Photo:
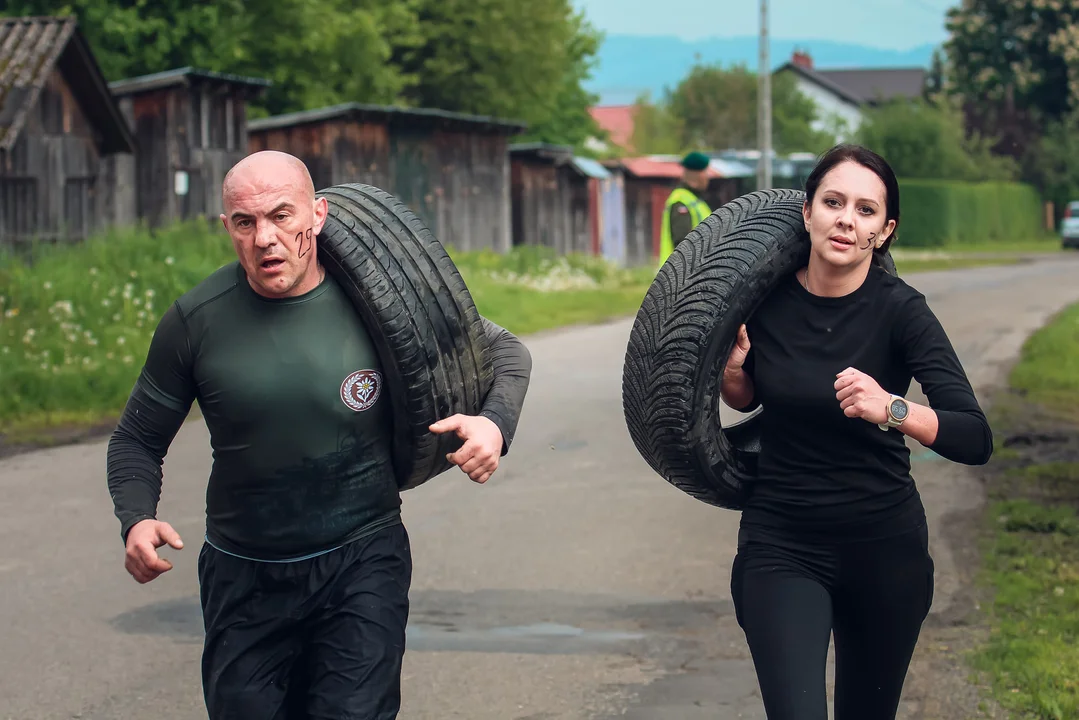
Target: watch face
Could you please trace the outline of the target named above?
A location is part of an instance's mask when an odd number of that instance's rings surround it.
[[[892,416],[898,420],[902,420],[906,417],[908,410],[905,402],[897,399],[892,402],[890,407]]]

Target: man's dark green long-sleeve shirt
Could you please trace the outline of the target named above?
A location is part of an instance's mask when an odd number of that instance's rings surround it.
[[[207,539],[215,548],[260,560],[292,559],[328,550],[399,521],[401,503],[392,464],[390,398],[384,387],[385,378],[372,340],[343,290],[330,276],[310,292],[294,298],[268,299],[252,291],[238,262],[224,266],[168,308],[156,330],[144,365],[109,446],[107,460],[108,485],[124,539],[135,522],[156,516],[162,485],[162,459],[196,399],[210,434],[214,460],[206,492]],[[529,381],[532,360],[523,344],[511,333],[484,319],[493,359],[495,380],[482,411],[502,430],[505,453],[513,437]]]

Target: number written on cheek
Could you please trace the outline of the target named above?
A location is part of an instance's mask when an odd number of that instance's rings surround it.
[[[313,228],[308,228],[308,229],[297,234],[296,241],[299,247],[298,257],[303,258],[310,250],[313,244],[312,242]],[[304,242],[306,238],[306,250]]]

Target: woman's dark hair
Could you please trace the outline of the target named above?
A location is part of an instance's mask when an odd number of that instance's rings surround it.
[[[896,222],[896,226],[889,238],[879,249],[875,248],[874,253],[881,256],[887,252],[892,242],[896,239],[900,214],[899,187],[895,174],[887,162],[878,154],[862,146],[853,144],[838,144],[821,156],[805,183],[806,202],[811,206],[823,177],[836,166],[847,161],[852,161],[874,172],[881,180],[885,187],[886,213],[885,224],[893,218]]]

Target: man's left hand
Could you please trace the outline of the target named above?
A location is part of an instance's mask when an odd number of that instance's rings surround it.
[[[430,425],[430,430],[436,433],[455,432],[464,442],[461,448],[455,452],[447,455],[447,459],[458,466],[474,481],[481,484],[486,482],[497,468],[503,447],[503,437],[501,431],[495,423],[487,417],[457,414]]]
[[[853,368],[848,368],[837,375],[837,379],[834,385],[840,405],[847,417],[864,419],[875,424],[880,424],[888,422],[887,411],[890,395],[870,376]]]

